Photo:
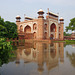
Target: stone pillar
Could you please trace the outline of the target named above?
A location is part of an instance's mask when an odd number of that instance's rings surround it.
[[[38,12],[39,16],[38,17],[38,24],[37,35],[37,39],[44,39],[44,19],[43,15],[44,13],[42,9],[41,8]]]
[[[39,39],[44,39],[44,22],[43,18],[39,18],[38,20],[38,24],[37,37]]]
[[[21,17],[19,16],[20,15],[16,16],[16,19],[17,31],[19,34],[19,29],[20,21]]]
[[[61,28],[60,35],[60,40],[64,40],[64,33],[63,35],[64,31],[64,21],[63,23],[64,19],[62,18],[58,19],[60,20],[60,30]]]

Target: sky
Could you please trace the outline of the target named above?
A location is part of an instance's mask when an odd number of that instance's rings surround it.
[[[43,15],[46,16],[46,14],[48,11],[47,9],[49,8],[49,11],[54,13],[58,14],[56,13],[59,13],[59,18],[62,17],[64,18],[64,30],[65,32],[65,27],[69,25],[70,21],[70,19],[74,18],[75,16],[75,0],[0,0],[0,15],[3,19],[4,18],[5,21],[9,21],[14,22],[16,21],[15,17],[18,15],[20,15],[22,19],[20,20],[23,21],[24,19],[24,14],[29,17],[36,18],[37,18],[38,14],[37,16],[37,12],[40,8],[44,10],[45,14]],[[71,31],[68,32],[71,33]]]

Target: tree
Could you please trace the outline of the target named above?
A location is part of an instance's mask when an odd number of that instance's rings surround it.
[[[4,19],[0,17],[0,37],[12,38],[16,38],[18,36],[17,29],[17,25],[13,22],[5,21],[4,23]]]
[[[9,58],[10,59],[14,56],[15,56],[13,52],[14,50],[13,49],[13,45],[12,47],[11,42],[7,42],[5,38],[0,38],[0,65],[1,67],[4,63],[8,63],[9,62]]]
[[[0,37],[6,37],[7,31],[6,27],[5,27],[1,25],[0,26]]]
[[[69,26],[66,26],[66,31],[70,30],[75,31],[75,18],[72,18],[70,21]]]
[[[16,38],[17,36],[17,25],[15,23],[7,21],[5,21],[5,26],[7,29],[7,37],[10,38]]]
[[[4,20],[3,17],[2,19],[0,15],[0,25],[3,25],[4,27]]]
[[[64,36],[71,36],[71,34],[64,32]]]

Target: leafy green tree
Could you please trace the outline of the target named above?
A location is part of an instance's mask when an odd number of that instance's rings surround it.
[[[12,22],[7,21],[5,22],[5,26],[7,29],[7,37],[10,38],[16,38],[17,36],[17,25],[16,24]]]
[[[18,36],[17,29],[17,25],[13,22],[5,21],[4,23],[4,19],[0,17],[0,37],[12,38],[16,38]]]
[[[71,34],[64,32],[64,36],[71,36]]]
[[[14,54],[12,54],[13,49],[11,43],[12,42],[6,42],[6,39],[4,38],[0,38],[0,66],[5,63],[8,63],[10,58],[13,57]]]
[[[66,26],[66,31],[70,30],[75,31],[75,18],[72,18],[70,21],[69,26]]]
[[[0,37],[6,37],[7,31],[6,27],[5,27],[1,25],[0,26]]]
[[[0,25],[3,25],[4,27],[4,20],[3,17],[2,19],[0,15]]]

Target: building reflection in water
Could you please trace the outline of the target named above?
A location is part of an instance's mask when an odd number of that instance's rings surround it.
[[[46,63],[46,67],[48,71],[49,71],[54,68],[58,66],[59,65],[59,61],[62,63],[64,63],[64,44],[62,43],[50,43],[52,44],[39,42],[35,42],[33,43],[26,43],[22,46],[18,46],[17,49],[17,58],[15,63],[18,65],[20,64],[20,59],[23,59],[24,61],[24,63],[31,62],[36,62],[38,66],[37,70],[40,74],[41,73],[45,70],[44,67],[44,63]]]

